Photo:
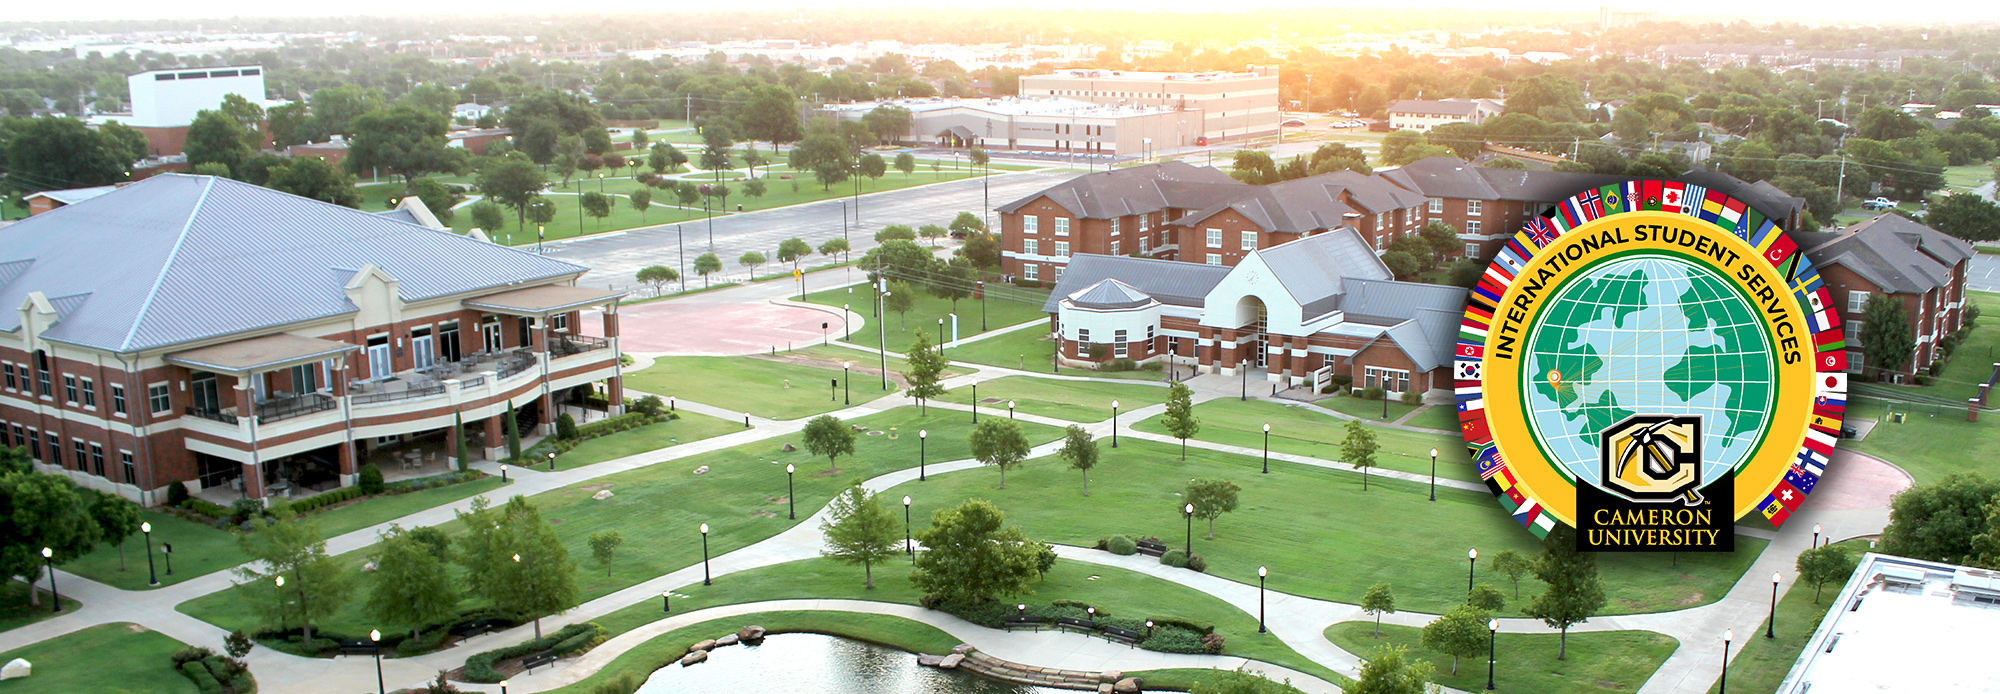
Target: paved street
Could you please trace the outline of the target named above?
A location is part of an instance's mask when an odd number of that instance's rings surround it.
[[[702,281],[691,273],[691,262],[709,249],[709,222],[699,220],[678,225],[665,225],[547,244],[546,254],[594,268],[581,282],[587,285],[638,289],[633,276],[638,269],[658,263],[676,268],[696,288]],[[771,257],[780,241],[796,236],[816,246],[843,233],[842,204],[853,205],[853,197],[717,217],[713,221],[714,251],[724,263],[723,276],[741,280],[746,271],[735,260],[747,251],[758,250]],[[888,224],[948,224],[958,211],[979,212],[983,207],[982,182],[976,178],[861,195],[859,225],[849,222],[848,236],[855,258],[876,245],[872,235]],[[989,181],[992,205],[1000,205],[1065,179],[1075,174],[1046,172],[994,172]],[[806,266],[825,264],[831,260],[814,254]],[[762,274],[777,272],[776,265],[759,269]]]
[[[1975,254],[1971,259],[1967,279],[1967,288],[1975,291],[2000,292],[2000,256],[1984,254]]]

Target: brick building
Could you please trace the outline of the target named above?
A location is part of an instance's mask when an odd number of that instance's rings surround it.
[[[1069,99],[1103,105],[1142,108],[1161,108],[1194,114],[1196,123],[1185,131],[1189,140],[1173,146],[1208,145],[1278,134],[1280,125],[1278,68],[1274,67],[1253,67],[1243,72],[1206,72],[1200,73],[1154,72],[1081,68],[1060,70],[1048,75],[1024,75],[1019,78],[1018,93],[1023,98],[1047,97]],[[1163,139],[1155,143],[1166,147]]]
[[[1451,388],[1447,372],[1467,293],[1460,288],[1395,281],[1361,234],[1348,227],[1246,252],[1235,265],[1225,266],[1090,254],[1076,256],[1045,305],[1062,359],[1077,365],[1122,358],[1198,365],[1203,370],[1296,385],[1324,386],[1336,375],[1351,376],[1354,387],[1380,386],[1391,393]]]
[[[0,249],[0,299],[17,307],[0,324],[0,444],[26,448],[40,470],[153,505],[171,483],[254,498],[355,483],[358,462],[375,449],[423,439],[452,456],[460,436],[480,438],[488,458],[504,453],[502,416],[544,427],[555,405],[578,390],[602,387],[614,403],[622,402],[616,306],[622,294],[574,286],[586,268],[450,233],[220,178],[169,173],[9,225]],[[605,338],[586,337],[578,331],[583,310],[602,308]]]
[[[1390,127],[1394,129],[1424,132],[1442,125],[1453,123],[1482,124],[1490,118],[1500,115],[1504,107],[1500,101],[1492,99],[1458,99],[1436,100],[1407,99],[1397,101],[1388,106],[1386,110]]]
[[[1970,244],[1893,213],[1883,214],[1838,233],[1795,234],[1799,244],[1816,267],[1843,319],[1850,372],[1881,375],[1899,382],[1937,362],[1941,356],[1938,342],[1963,327],[1967,273],[1974,250]],[[1866,303],[1877,295],[1888,295],[1902,302],[1916,342],[1911,363],[1899,365],[1866,364],[1860,338]]]

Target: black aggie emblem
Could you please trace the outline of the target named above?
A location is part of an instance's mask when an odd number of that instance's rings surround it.
[[[1699,506],[1703,499],[1698,489],[1702,482],[1701,423],[1700,415],[1642,415],[1632,416],[1600,433],[1600,475],[1607,490],[1633,501],[1642,502],[1666,502],[1678,499],[1687,506]]]
[[[1603,430],[1600,436],[1600,485],[1578,484],[1578,549],[1589,551],[1728,551],[1734,547],[1728,514],[1715,511],[1733,506],[1733,473],[1726,472],[1704,485],[1700,415],[1637,414]]]

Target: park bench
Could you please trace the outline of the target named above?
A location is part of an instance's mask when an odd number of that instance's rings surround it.
[[[379,645],[374,642],[361,640],[339,641],[341,655],[373,655],[379,650]]]
[[[1009,630],[1019,627],[1030,627],[1038,631],[1041,625],[1047,622],[1045,617],[1031,615],[1003,616],[1003,628]]]
[[[523,668],[532,674],[533,668],[547,666],[553,663],[557,660],[556,654],[552,651],[543,651],[528,656],[522,660]]]
[[[1102,631],[1107,639],[1119,642],[1125,643],[1129,646],[1135,646],[1142,637],[1141,633],[1112,626],[1107,625],[1102,627]]]
[[[1136,544],[1137,552],[1148,556],[1159,557],[1163,555],[1167,550],[1167,546],[1162,543],[1146,541],[1138,541]]]
[[[1086,632],[1096,631],[1096,627],[1093,621],[1068,617],[1057,617],[1055,621],[1059,628],[1073,629]]]
[[[472,637],[489,633],[495,628],[495,621],[486,617],[453,626],[449,631],[449,635],[461,641],[461,642]]]

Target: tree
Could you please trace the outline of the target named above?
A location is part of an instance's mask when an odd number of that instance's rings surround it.
[[[886,163],[880,155],[872,153],[862,155],[857,163],[857,169],[860,174],[871,179],[878,179],[886,173],[887,169]]]
[[[322,139],[326,136],[317,118],[309,112],[307,104],[300,100],[269,108],[266,112],[266,126],[271,134],[273,145],[281,151],[293,145],[304,144]]]
[[[629,206],[642,213],[642,225],[645,224],[647,210],[651,207],[652,189],[645,186],[641,186],[628,195]]]
[[[1353,685],[1343,689],[1344,694],[1427,694],[1431,691],[1429,682],[1434,678],[1434,667],[1429,663],[1407,658],[1405,647],[1385,645],[1376,650],[1375,654],[1364,662]]]
[[[901,329],[907,333],[907,312],[914,307],[914,292],[907,283],[897,281],[888,283],[888,292],[883,298],[883,306],[885,310],[897,313],[902,322]]]
[[[968,232],[959,251],[976,268],[992,268],[999,264],[1002,251],[998,240],[993,234],[981,230]]]
[[[878,142],[892,143],[909,133],[913,125],[914,116],[909,109],[891,104],[886,104],[877,107],[863,116],[861,122],[874,135]]]
[[[1186,441],[1200,431],[1200,421],[1194,414],[1190,388],[1183,383],[1177,381],[1169,385],[1169,392],[1162,419],[1162,423],[1171,435],[1181,440],[1181,460],[1185,461]]]
[[[687,207],[699,202],[703,194],[702,188],[688,181],[680,181],[675,187],[675,194],[681,206]]]
[[[842,455],[852,455],[855,451],[855,435],[853,430],[839,419],[831,415],[819,415],[808,422],[801,433],[806,449],[815,456],[824,456],[829,458],[829,472],[837,472],[836,459]]]
[[[724,209],[726,205],[726,199],[731,194],[731,189],[726,183],[717,183],[707,184],[703,186],[707,195],[716,198],[715,209],[720,210]]]
[[[1513,82],[1507,91],[1507,98],[1504,109],[1506,114],[1524,114],[1536,116],[1544,120],[1576,121],[1583,120],[1583,108],[1582,91],[1572,79],[1551,73],[1546,73]]]
[[[1376,620],[1375,637],[1380,637],[1379,630],[1380,619],[1383,614],[1394,614],[1396,610],[1391,585],[1385,582],[1372,585],[1365,593],[1360,604],[1365,614],[1373,615]]]
[[[1544,538],[1542,552],[1535,564],[1535,575],[1547,585],[1546,590],[1531,601],[1522,611],[1525,615],[1542,620],[1547,626],[1561,630],[1558,660],[1566,659],[1566,631],[1575,624],[1582,623],[1607,603],[1595,555],[1576,551],[1575,531],[1567,526],[1559,525]]]
[[[983,464],[997,467],[1000,471],[1000,488],[1005,489],[1005,475],[1008,470],[1019,465],[1030,451],[1031,445],[1016,422],[1008,419],[988,418],[975,426],[968,439],[973,457]]]
[[[84,556],[96,548],[100,526],[90,513],[90,500],[67,478],[28,471],[23,449],[4,449],[0,456],[9,472],[0,477],[0,507],[8,511],[0,514],[0,569],[5,576],[26,578],[31,581],[40,575],[46,563],[39,553],[42,548],[53,549],[53,559],[59,564]],[[30,590],[30,604],[39,605],[39,594]]]
[[[1975,553],[1974,538],[1987,528],[1990,509],[2000,505],[2000,482],[1975,473],[1952,473],[1937,482],[1917,486],[1897,494],[1892,501],[1890,522],[1883,532],[1879,552],[1924,560],[1963,564]]]
[[[908,368],[903,374],[908,384],[904,392],[906,397],[917,399],[920,404],[920,412],[927,411],[927,401],[947,392],[941,383],[950,362],[943,356],[941,346],[932,346],[925,331],[919,330],[905,354],[905,358]]]
[[[762,178],[753,178],[743,183],[743,187],[744,193],[752,198],[760,199],[767,193],[768,189],[766,181]]]
[[[13,131],[6,136],[7,186],[24,193],[46,190],[106,185],[125,180],[130,164],[139,157],[133,157],[129,147],[88,128],[79,118],[46,116],[30,119],[9,120],[5,130]]]
[[[497,230],[502,226],[504,218],[502,208],[491,200],[481,200],[468,207],[474,229],[481,229],[491,232]]]
[[[1214,540],[1214,521],[1222,514],[1235,510],[1239,502],[1240,486],[1227,480],[1216,478],[1203,478],[1189,481],[1185,489],[1184,498],[1186,502],[1194,505],[1194,517],[1205,519],[1208,523],[1207,539]]]
[[[917,234],[921,237],[932,241],[933,247],[936,247],[938,243],[937,239],[947,236],[950,232],[944,227],[933,224],[921,225],[917,230]]]
[[[704,288],[709,287],[709,275],[720,272],[722,268],[721,260],[712,252],[702,254],[696,258],[693,264],[693,271],[704,279]]]
[[[349,171],[358,173],[376,169],[404,178],[406,194],[414,192],[414,181],[417,176],[457,169],[466,150],[447,148],[448,117],[443,113],[430,112],[407,106],[396,107],[364,114],[353,120],[354,136],[349,143],[348,154],[344,161]]]
[[[421,535],[394,524],[383,532],[371,558],[376,567],[366,604],[367,613],[379,622],[411,625],[411,638],[415,638],[420,627],[450,620],[456,616],[459,597],[456,586],[447,568],[448,555],[420,539]]]
[[[874,238],[877,243],[886,243],[893,240],[914,241],[917,237],[916,231],[907,225],[897,224],[886,225],[886,226],[875,234]]]
[[[1799,580],[1815,585],[1815,605],[1818,603],[1823,584],[1845,582],[1857,568],[1859,560],[1844,547],[1825,545],[1805,550],[1798,555],[1795,561]]]
[[[1510,549],[1501,551],[1489,561],[1489,570],[1506,576],[1514,586],[1515,599],[1519,599],[1519,582],[1522,577],[1533,571],[1533,561]]]
[[[743,160],[748,170],[748,179],[757,181],[756,168],[765,165],[768,161],[762,152],[753,146],[746,145],[739,155]]]
[[[1439,220],[1433,220],[1426,223],[1419,231],[1420,237],[1428,244],[1434,265],[1453,255],[1461,253],[1465,247],[1465,242],[1460,239],[1455,228]]]
[[[596,192],[585,192],[580,199],[580,204],[587,215],[596,219],[598,229],[601,230],[602,224],[602,219],[610,214],[612,207],[612,203],[610,197],[604,194]]]
[[[1394,238],[1388,245],[1389,253],[1401,253],[1408,256],[1413,260],[1418,272],[1426,272],[1434,268],[1436,263],[1433,247],[1428,240],[1419,235],[1402,235]],[[1394,269],[1396,268],[1389,260],[1386,253],[1384,262]]]
[[[776,253],[778,261],[782,262],[791,263],[794,271],[798,271],[800,261],[813,252],[812,246],[802,239],[797,237],[792,237],[781,242]]]
[[[362,197],[355,187],[353,178],[333,165],[318,157],[296,157],[285,164],[273,167],[269,170],[265,185],[272,189],[351,208],[358,208]]]
[[[312,636],[312,622],[338,614],[351,593],[353,585],[344,563],[328,555],[323,538],[315,521],[297,519],[287,503],[279,502],[269,510],[269,516],[256,519],[254,531],[238,537],[240,547],[253,561],[234,570],[240,581],[238,587],[253,610],[302,626],[304,641],[310,643]],[[281,575],[287,580],[284,586],[277,586],[275,579]]]
[[[1924,219],[1927,225],[1956,237],[1970,241],[1989,241],[2000,239],[2000,206],[1972,193],[1957,193],[1940,198],[1931,205]]]
[[[1367,162],[1367,155],[1363,150],[1340,143],[1325,143],[1315,150],[1310,157],[1309,174],[1316,175],[1343,170],[1349,170],[1365,175],[1373,174],[1372,168]]]
[[[1414,276],[1423,271],[1422,262],[1414,255],[1407,251],[1393,250],[1383,254],[1382,261],[1397,279],[1406,279]]]
[[[1469,595],[1467,604],[1489,612],[1496,612],[1504,608],[1506,601],[1505,596],[1498,590],[1487,584],[1478,584]]]
[[[926,594],[945,601],[974,604],[1029,591],[1029,581],[1037,574],[1036,547],[1016,528],[1005,525],[1005,516],[987,500],[966,500],[956,507],[937,511],[932,515],[930,527],[915,536],[925,549],[915,560],[916,568],[911,575],[912,583]],[[990,422],[1013,426],[1009,420],[989,419],[980,423],[982,429]]]
[[[527,222],[532,222],[538,226],[538,234],[540,226],[553,222],[556,212],[556,205],[550,200],[539,195],[532,198],[525,211]]]
[[[1340,444],[1343,461],[1362,470],[1364,474],[1364,492],[1367,488],[1368,472],[1375,463],[1375,456],[1379,447],[1373,431],[1357,419],[1350,419],[1345,426],[1346,432]]]
[[[130,535],[139,532],[142,519],[138,506],[117,495],[94,490],[87,490],[90,498],[88,513],[97,526],[97,537],[99,541],[115,545],[119,549],[120,571],[127,570],[123,543]]]
[[[865,586],[872,591],[872,564],[886,561],[903,551],[895,531],[895,518],[880,501],[879,496],[857,484],[847,489],[830,504],[826,517],[819,526],[827,544],[820,554],[848,564],[861,564],[864,568]]]
[[[754,280],[756,267],[767,263],[768,259],[762,253],[755,251],[748,251],[739,257],[739,265],[743,266],[749,269],[751,276]]]
[[[439,221],[448,225],[454,217],[454,207],[465,198],[459,191],[434,179],[427,178],[417,180],[415,184],[415,195]]]
[[[354,133],[353,121],[363,114],[382,108],[386,103],[385,95],[379,90],[349,84],[317,90],[309,98],[311,109],[326,134],[337,134],[351,137]]]
[[[1100,453],[1097,443],[1085,429],[1077,425],[1067,427],[1063,445],[1058,454],[1060,458],[1069,464],[1070,469],[1080,470],[1083,474],[1083,496],[1089,496],[1088,483],[1088,473],[1097,463],[1100,457]]]
[[[1399,129],[1391,132],[1382,138],[1380,153],[1381,160],[1387,165],[1400,166],[1416,161],[1407,151],[1411,148],[1425,144],[1423,136],[1415,131]]]
[[[1247,184],[1260,185],[1278,182],[1280,178],[1275,165],[1268,152],[1257,150],[1238,150],[1233,157],[1230,174],[1233,178]]]
[[[189,126],[183,142],[183,151],[190,167],[208,163],[218,163],[230,167],[232,172],[255,152],[249,143],[246,135],[234,119],[218,111],[204,110],[199,112]]]
[[[453,554],[466,570],[465,583],[473,595],[483,598],[502,614],[523,618],[532,616],[536,623],[536,635],[540,637],[539,617],[574,607],[578,594],[575,579],[575,567],[566,550],[535,506],[517,494],[499,508],[490,507],[484,497],[475,497],[470,510],[456,513],[466,532],[457,538],[458,548]]]
[[[951,312],[956,315],[957,301],[971,297],[974,284],[974,274],[969,260],[959,257],[954,257],[933,272],[925,290],[932,296],[952,302]],[[937,228],[928,224],[927,228]]]
[[[1422,629],[1421,644],[1425,649],[1453,656],[1452,674],[1456,675],[1459,659],[1463,657],[1473,657],[1486,650],[1489,637],[1488,622],[1491,618],[1488,611],[1469,605],[1459,605],[1431,622]]]
[[[664,142],[653,145],[650,149],[647,156],[647,165],[657,174],[664,174],[669,170],[685,162],[686,156],[670,144]]]
[[[588,537],[587,543],[590,549],[594,560],[606,569],[607,579],[611,574],[611,565],[618,547],[625,541],[622,535],[613,529],[594,533]]]
[[[502,415],[505,427],[505,435],[510,458],[517,459],[521,457],[522,449],[519,431],[519,420],[515,410],[510,409]]]
[[[521,229],[525,230],[528,206],[536,200],[547,183],[540,169],[526,157],[517,153],[495,158],[488,158],[478,171],[476,184],[488,199],[515,209]]]
[[[584,166],[584,153],[581,139],[573,136],[563,136],[557,138],[553,145],[548,163],[554,166],[563,186],[567,187],[572,177],[578,169]]]
[[[897,154],[893,162],[893,168],[906,175],[913,173],[916,167],[916,162],[913,155],[906,151]]]
[[[790,152],[790,166],[796,170],[810,170],[826,190],[833,185],[845,181],[854,163],[852,150],[842,138],[832,133],[820,133],[806,136]]]
[[[744,104],[734,117],[737,130],[749,139],[770,142],[774,148],[779,144],[797,141],[800,136],[798,100],[790,90],[778,84],[764,84],[750,89]]]
[[[831,257],[837,254],[844,255],[850,251],[850,245],[846,238],[835,237],[824,242],[817,248],[817,252],[823,256]]]
[[[653,265],[641,269],[636,273],[635,280],[653,285],[656,297],[661,294],[664,284],[680,279],[678,273],[672,268],[662,265]]]
[[[1867,366],[1878,373],[1899,371],[1910,365],[1915,346],[1911,324],[1901,299],[1889,294],[1876,294],[1868,299],[1863,310],[1864,315],[1860,338]]]

